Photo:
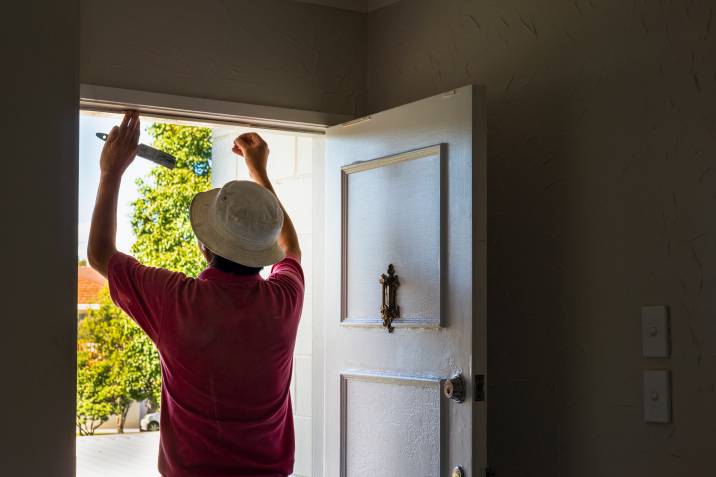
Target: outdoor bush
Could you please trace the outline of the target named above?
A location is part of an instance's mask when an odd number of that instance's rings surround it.
[[[104,422],[112,415],[118,416],[117,430],[122,434],[127,413],[132,402],[148,400],[151,407],[157,407],[160,401],[161,373],[158,357],[153,344],[147,336],[128,316],[112,303],[107,288],[101,293],[99,310],[91,310],[78,326],[78,341],[80,349],[78,353],[78,422],[97,420]],[[95,432],[88,424],[86,431]]]

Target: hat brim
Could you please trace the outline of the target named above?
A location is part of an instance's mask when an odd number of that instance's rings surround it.
[[[210,223],[209,212],[220,190],[217,188],[204,192],[197,193],[190,206],[190,220],[193,231],[199,240],[212,252],[222,257],[242,265],[254,267],[261,267],[274,264],[282,260],[285,256],[284,252],[280,249],[277,242],[267,249],[255,251],[246,249],[235,237],[228,237]]]

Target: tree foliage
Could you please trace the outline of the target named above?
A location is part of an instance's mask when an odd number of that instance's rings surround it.
[[[133,204],[132,226],[137,239],[132,248],[132,252],[139,261],[150,266],[161,267],[195,276],[204,268],[205,262],[198,248],[189,220],[189,208],[195,194],[210,189],[211,129],[170,124],[154,123],[148,130],[154,139],[153,146],[173,155],[177,160],[177,167],[172,170],[156,166],[146,179],[138,179],[137,183],[140,196]]]
[[[78,422],[106,421],[110,415],[118,416],[118,432],[122,433],[127,413],[132,402],[148,400],[156,408],[160,400],[161,378],[160,364],[154,345],[146,335],[131,319],[112,303],[108,290],[104,289],[100,297],[100,306],[98,310],[92,310],[78,325]],[[92,432],[91,425],[87,423],[86,428]]]
[[[108,362],[94,359],[92,351],[85,349],[80,344],[77,357],[77,404],[76,423],[81,435],[92,435],[99,426],[108,420],[113,410],[112,405],[106,394],[110,385],[110,373],[111,367]]]

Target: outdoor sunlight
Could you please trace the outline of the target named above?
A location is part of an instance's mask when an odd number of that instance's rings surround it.
[[[157,459],[161,421],[161,369],[157,351],[148,336],[112,302],[106,279],[87,264],[87,243],[99,177],[99,160],[104,143],[95,133],[107,133],[122,120],[120,115],[83,112],[80,117],[80,140],[78,254],[77,429],[77,477],[157,476]],[[177,168],[169,170],[138,156],[129,167],[122,181],[118,202],[117,249],[136,258],[143,264],[181,272],[195,278],[206,266],[188,220],[188,206],[196,193],[220,186],[231,180],[249,178],[242,159],[231,152],[233,138],[248,130],[235,127],[171,124],[142,118],[140,142],[172,154],[177,160]],[[311,350],[312,182],[313,140],[310,136],[274,131],[260,131],[272,149],[268,172],[275,180],[276,191],[294,220],[301,242],[307,286],[305,303],[294,354],[293,380],[291,386],[296,443],[295,476],[311,476]]]

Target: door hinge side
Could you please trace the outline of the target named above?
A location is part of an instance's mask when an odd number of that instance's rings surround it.
[[[474,380],[474,400],[477,402],[481,402],[485,401],[485,375],[479,374],[480,375],[475,375]]]

